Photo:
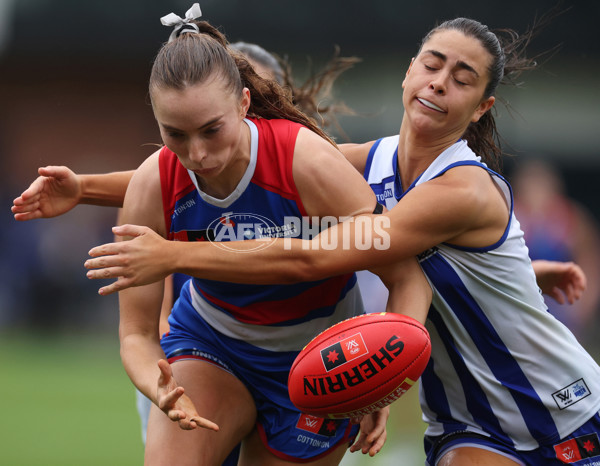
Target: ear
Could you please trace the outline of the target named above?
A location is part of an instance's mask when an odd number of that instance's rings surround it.
[[[245,87],[244,87],[242,91],[242,97],[240,103],[240,109],[242,118],[245,118],[249,108],[251,102],[251,98],[249,89]]]
[[[409,74],[415,59],[414,56],[411,60],[411,61],[405,75],[405,78],[402,83],[402,87],[404,90],[405,84],[406,78],[407,78]]]
[[[471,122],[476,123],[487,111],[491,109],[495,102],[495,96],[490,96],[490,97],[480,102],[473,115]]]

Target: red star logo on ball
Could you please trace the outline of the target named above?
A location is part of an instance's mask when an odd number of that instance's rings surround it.
[[[329,352],[327,357],[329,361],[329,362],[333,362],[337,361],[339,354],[334,350]]]

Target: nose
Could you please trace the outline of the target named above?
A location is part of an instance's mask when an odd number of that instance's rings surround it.
[[[447,85],[447,76],[441,73],[434,78],[430,81],[429,87],[433,92],[439,95],[443,95],[446,93]]]
[[[190,160],[195,163],[200,163],[205,159],[207,155],[207,151],[205,146],[200,140],[194,139],[196,140],[191,140],[188,146],[188,156]]]

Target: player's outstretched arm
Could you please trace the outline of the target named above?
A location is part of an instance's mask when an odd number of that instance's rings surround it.
[[[82,188],[80,179],[72,170],[63,166],[48,166],[37,169],[39,175],[23,193],[13,201],[12,211],[15,219],[21,221],[59,216],[69,211],[78,204],[81,197]]]
[[[13,202],[12,211],[16,220],[23,221],[41,218],[50,218],[64,214],[79,204],[88,204],[106,206],[121,207],[127,187],[134,171],[117,172],[95,175],[78,175],[66,166],[47,166],[38,169],[39,177],[18,197]]]

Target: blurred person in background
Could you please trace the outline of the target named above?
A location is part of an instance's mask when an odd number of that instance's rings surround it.
[[[595,339],[597,331],[597,318],[600,302],[600,228],[597,221],[588,209],[576,200],[568,196],[563,179],[559,171],[549,162],[538,159],[521,159],[516,161],[516,170],[512,176],[515,195],[515,211],[523,229],[530,256],[533,260],[570,261],[576,262],[586,274],[589,285],[579,301],[561,306],[554,301],[547,301],[549,311],[571,329],[582,341]]]

